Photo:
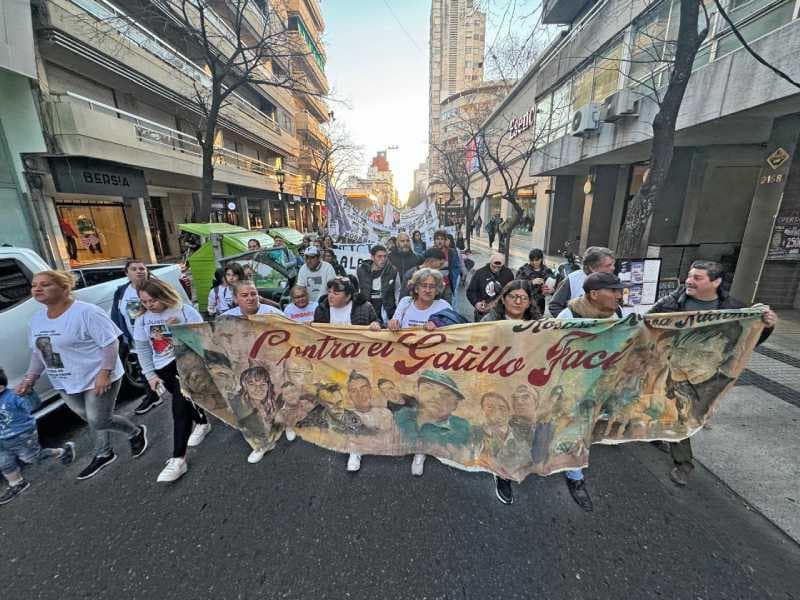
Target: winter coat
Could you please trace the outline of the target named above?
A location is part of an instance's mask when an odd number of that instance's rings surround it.
[[[398,273],[404,273],[411,269],[420,265],[423,261],[423,259],[412,251],[404,252],[396,249],[388,254],[388,262],[395,268]]]
[[[657,301],[655,305],[648,311],[648,314],[668,313],[677,312],[686,312],[685,306],[688,297],[683,286],[676,291],[671,293]],[[722,310],[731,309],[738,309],[747,307],[744,303],[732,297],[725,291],[720,288],[718,291],[718,309]],[[774,328],[764,328],[758,341],[757,345],[763,343],[771,334]]]
[[[374,322],[379,320],[377,315],[371,303],[363,300],[358,294],[352,299],[351,320],[351,325],[362,325],[367,326]],[[330,323],[330,306],[328,300],[327,295],[323,295],[320,300],[314,314],[314,323]]]
[[[128,330],[127,323],[125,319],[122,315],[119,309],[120,302],[125,292],[129,285],[133,285],[130,282],[126,282],[118,287],[115,291],[113,296],[111,308],[110,318],[118,327],[122,333],[120,337],[120,343],[126,345],[132,345],[133,333]]]
[[[497,274],[493,273],[489,265],[486,265],[475,272],[471,280],[466,293],[469,302],[474,306],[482,300],[488,302],[492,301],[499,297],[499,288],[497,294],[491,296],[487,292],[487,288],[491,282],[497,282],[500,289],[510,282],[514,280],[514,275],[510,268],[504,266]]]
[[[396,280],[398,276],[397,270],[387,261],[380,275],[381,281],[381,303],[390,319],[396,309],[395,292]],[[362,300],[366,301],[370,301],[373,277],[373,259],[367,259],[362,262],[357,270],[357,277],[359,285],[359,295]],[[376,312],[380,317],[379,307],[373,304]]]

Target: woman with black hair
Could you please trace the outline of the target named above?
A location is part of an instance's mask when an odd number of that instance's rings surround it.
[[[526,280],[518,280],[510,282],[504,286],[499,295],[499,299],[492,311],[485,315],[480,322],[507,320],[535,320],[541,317],[536,301],[536,297],[532,283]],[[504,504],[513,504],[513,492],[510,480],[505,479],[495,476],[496,496]]]
[[[418,230],[414,230],[412,234],[412,242],[413,252],[419,256],[422,257],[427,249],[426,242],[422,238],[422,233]]]
[[[335,274],[338,276],[346,276],[347,274],[343,266],[339,263],[335,254],[332,249],[327,248],[322,251],[322,257],[323,261],[329,263],[334,269]]]
[[[542,249],[534,248],[529,253],[529,262],[521,267],[516,274],[516,279],[529,281],[533,284],[536,297],[536,301],[540,313],[544,314],[545,306],[545,296],[553,294],[553,290],[545,285],[548,278],[555,278],[554,272],[544,264],[544,255]]]
[[[245,275],[243,267],[237,263],[230,263],[224,267],[217,269],[214,276],[214,283],[209,293],[207,308],[208,314],[213,317],[221,314],[235,307],[236,305],[233,288],[236,283],[245,279]]]
[[[375,330],[380,329],[380,324],[372,304],[362,298],[357,294],[358,286],[353,276],[338,276],[327,283],[327,295],[321,297],[319,304],[315,311],[314,318],[314,323],[325,323],[345,325],[357,325],[370,326]]]

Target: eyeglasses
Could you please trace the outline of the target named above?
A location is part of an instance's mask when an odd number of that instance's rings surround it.
[[[527,294],[507,294],[505,298],[515,303],[526,303],[531,301]]]
[[[417,284],[417,287],[428,290],[433,290],[437,288],[437,284],[431,284],[419,283],[421,284]]]
[[[492,262],[491,265],[494,266],[499,267],[503,265],[503,263],[501,262]]]

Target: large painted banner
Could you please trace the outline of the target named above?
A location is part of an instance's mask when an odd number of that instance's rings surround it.
[[[277,316],[231,319],[174,328],[179,370],[186,393],[198,404],[241,431],[253,446],[270,447],[288,425],[307,441],[340,452],[388,455],[424,453],[520,481],[530,473],[542,475],[588,465],[591,444],[650,440],[680,440],[700,429],[743,369],[762,330],[761,310],[753,309],[650,316],[631,315],[622,320],[574,320],[506,321],[453,326],[431,331],[420,329],[372,332],[368,328],[297,324]]]

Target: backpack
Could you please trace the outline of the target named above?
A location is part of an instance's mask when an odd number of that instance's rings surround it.
[[[430,316],[429,320],[433,322],[437,327],[445,327],[451,325],[465,324],[471,322],[457,312],[451,309],[445,309]]]

